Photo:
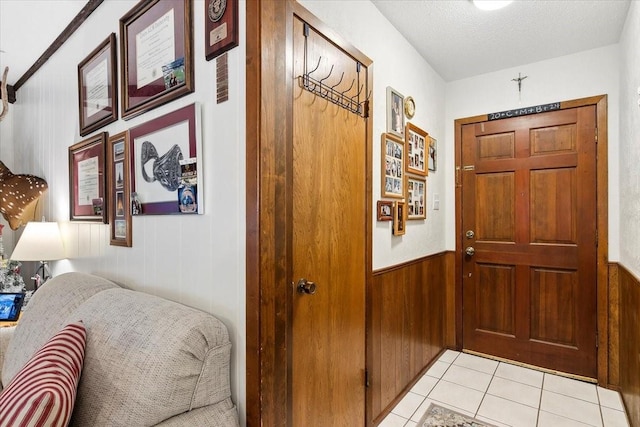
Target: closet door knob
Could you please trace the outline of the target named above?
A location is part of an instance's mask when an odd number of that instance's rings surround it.
[[[303,294],[307,294],[311,295],[315,294],[316,290],[316,285],[314,282],[308,281],[303,278],[298,281],[298,282],[296,286],[298,293]]]

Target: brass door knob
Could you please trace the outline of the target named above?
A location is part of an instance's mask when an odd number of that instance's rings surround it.
[[[311,295],[315,294],[316,290],[316,285],[315,283],[311,281],[307,281],[307,280],[303,278],[298,281],[298,282],[296,286],[298,293]]]

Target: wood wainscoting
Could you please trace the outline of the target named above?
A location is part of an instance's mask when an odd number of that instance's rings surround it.
[[[613,327],[617,326],[618,333],[610,337],[613,345],[618,349],[611,355],[615,366],[614,354],[619,360],[618,369],[610,372],[612,384],[618,379],[619,389],[624,401],[631,425],[635,427],[640,427],[640,296],[640,280],[618,263],[617,267],[612,266],[610,276],[617,276],[617,287],[612,280],[612,290],[616,290],[611,295],[612,299],[610,306],[618,305],[617,313],[612,312]],[[618,346],[614,345],[617,338]]]
[[[453,340],[448,331],[455,331],[451,323],[455,312],[453,292],[454,284],[453,268],[455,253],[449,251],[374,272],[368,298],[368,374],[367,413],[368,425],[377,425],[391,410],[408,389],[416,382],[431,363]]]

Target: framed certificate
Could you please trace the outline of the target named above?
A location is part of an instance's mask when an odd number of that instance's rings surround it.
[[[194,91],[193,64],[193,55],[192,0],[143,0],[120,19],[121,47],[122,115],[123,119],[129,119]]]
[[[105,144],[107,136],[107,132],[103,132],[79,142],[68,148],[69,160],[70,197],[70,221],[107,222],[106,208],[107,202],[105,195]]]
[[[238,45],[238,0],[205,0],[205,47],[206,59],[210,60],[216,57]]]
[[[84,136],[118,119],[118,108],[116,74],[116,41],[115,34],[113,33],[105,40],[78,65],[78,86],[80,135]]]

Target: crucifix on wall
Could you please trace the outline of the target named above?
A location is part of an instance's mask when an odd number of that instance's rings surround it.
[[[519,99],[521,99],[521,93],[522,81],[528,77],[528,76],[521,77],[521,73],[519,73],[518,78],[515,78],[511,80],[517,82],[518,85]]]

